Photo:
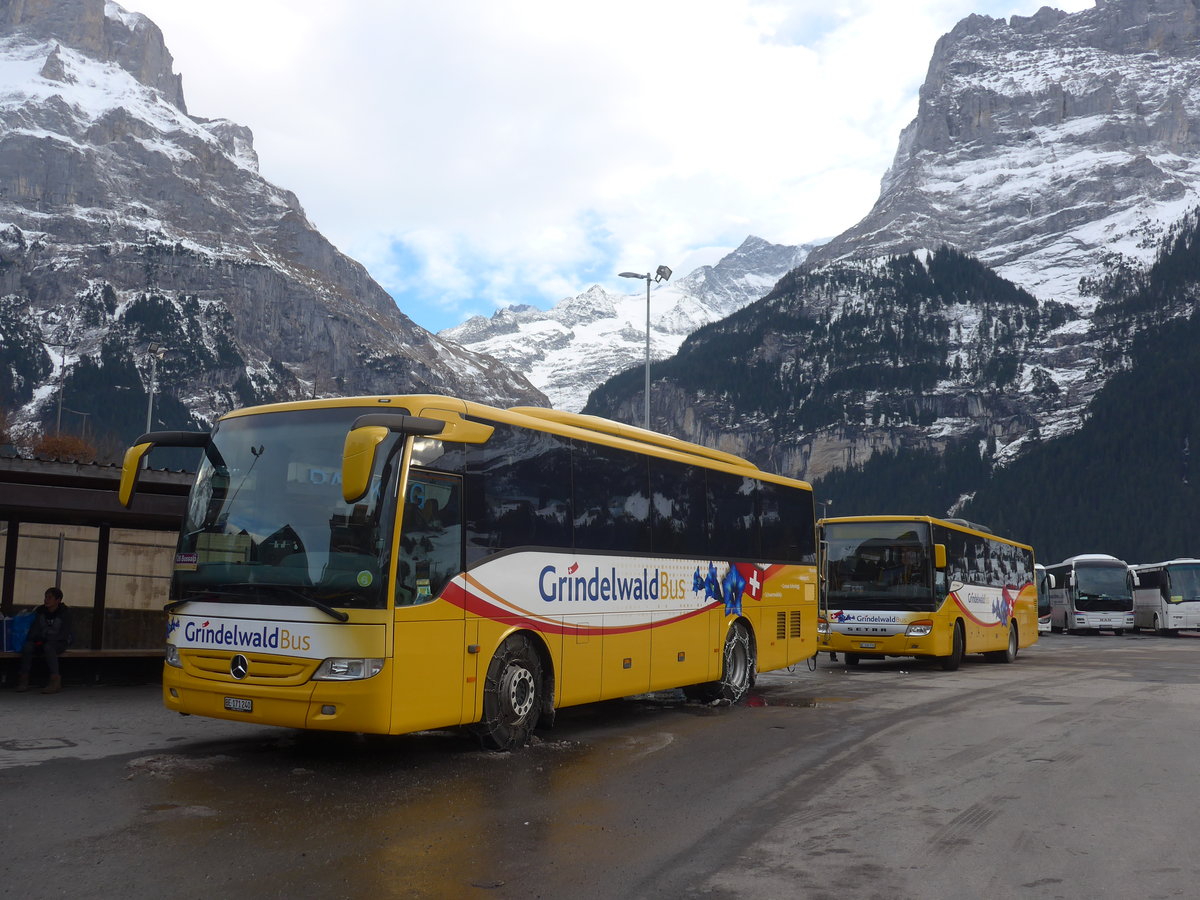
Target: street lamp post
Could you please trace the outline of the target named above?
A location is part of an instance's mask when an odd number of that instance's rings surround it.
[[[620,277],[643,279],[646,281],[646,327],[645,362],[644,417],[644,426],[646,430],[650,430],[650,351],[651,331],[650,308],[651,282],[666,282],[671,276],[672,270],[664,265],[659,265],[654,274],[649,273],[643,274],[631,272],[618,273]]]
[[[154,401],[156,390],[156,379],[157,363],[166,355],[167,349],[156,343],[151,343],[148,348],[148,352],[150,363],[150,375],[148,389],[148,401],[145,431],[147,433],[151,432]]]
[[[145,433],[150,433],[152,425],[154,398],[156,390],[156,378],[157,364],[168,350],[157,343],[150,343],[148,347],[148,353],[150,361],[150,375],[148,389],[148,402],[146,420]],[[145,454],[142,461],[143,468],[148,468],[149,460],[149,454]]]

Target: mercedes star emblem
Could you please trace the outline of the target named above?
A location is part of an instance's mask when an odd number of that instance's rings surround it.
[[[245,656],[239,654],[234,656],[231,661],[230,668],[230,674],[237,679],[244,679],[248,673],[248,662]]]

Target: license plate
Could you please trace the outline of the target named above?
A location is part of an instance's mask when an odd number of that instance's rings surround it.
[[[229,697],[224,697],[224,708],[227,710],[243,712],[252,712],[253,708],[253,701],[249,699]]]
[[[873,642],[860,642],[858,645],[860,649],[872,649],[876,648],[876,644]]]

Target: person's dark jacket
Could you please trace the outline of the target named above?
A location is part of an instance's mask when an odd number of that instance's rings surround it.
[[[44,604],[35,611],[34,619],[30,626],[27,641],[37,644],[50,644],[60,654],[72,644],[73,636],[71,613],[65,604],[60,603],[53,615]]]

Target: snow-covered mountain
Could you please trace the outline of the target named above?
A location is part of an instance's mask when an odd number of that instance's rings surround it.
[[[158,391],[178,397],[192,414],[207,421],[235,405],[331,393],[446,391],[507,403],[545,404],[545,399],[526,379],[493,360],[437,338],[409,320],[361,265],[343,255],[312,226],[294,194],[261,178],[250,130],[227,120],[208,120],[188,115],[181,83],[159,30],[150,20],[105,0],[0,3],[0,407],[15,411],[16,424],[32,428],[51,417],[52,394],[85,363],[92,381],[127,390],[108,407],[145,404],[151,366],[147,346],[155,342],[170,350],[157,367]],[[102,426],[105,409],[91,409],[93,426]]]
[[[814,250],[767,298],[691,337],[654,385],[653,424],[660,429],[748,456],[766,466],[809,479],[863,463],[878,451],[917,447],[939,450],[960,439],[979,440],[1003,463],[1032,443],[1077,430],[1095,393],[1122,367],[1139,323],[1113,313],[1122,282],[1151,262],[1170,232],[1200,201],[1200,14],[1196,0],[1099,0],[1096,8],[1072,14],[1045,8],[1033,17],[967,17],[937,43],[914,121],[905,129],[875,205],[857,225]],[[588,411],[632,420],[640,406],[640,389],[626,384],[597,391]],[[959,262],[929,263],[943,245],[976,257],[1004,279],[988,279]],[[1185,298],[1150,314],[1156,321],[1193,312],[1195,299]],[[891,257],[912,252],[911,261],[896,265]]]
[[[918,115],[902,133],[893,165],[883,178],[879,200],[861,222],[813,253],[811,263],[950,245],[973,255],[1036,296],[1071,303],[1087,316],[1095,304],[1086,291],[1087,281],[1115,266],[1148,263],[1166,231],[1200,201],[1200,17],[1195,0],[1100,0],[1095,8],[1070,14],[1045,6],[1033,17],[1012,16],[1008,21],[973,14],[937,42],[920,96]]]
[[[679,279],[651,284],[648,312],[646,288],[616,295],[596,284],[578,296],[566,298],[547,311],[524,305],[501,309],[490,317],[477,316],[460,325],[439,332],[439,336],[495,358],[525,375],[559,408],[575,411],[582,409],[592,389],[618,372],[645,364],[647,316],[649,311],[651,360],[661,360],[674,354],[687,336],[701,326],[723,318],[766,294],[783,275],[803,262],[816,245],[782,246],[751,236],[714,266],[704,266]]]

